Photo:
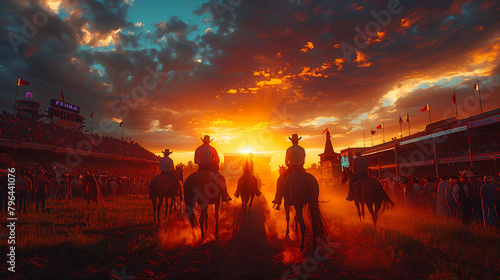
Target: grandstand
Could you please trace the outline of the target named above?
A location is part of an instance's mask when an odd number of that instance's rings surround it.
[[[52,123],[44,123],[41,118],[26,118],[22,116],[14,116],[4,111],[0,116],[0,154],[8,156],[2,156],[2,160],[11,159],[15,162],[34,162],[44,165],[53,165],[54,163],[71,167],[84,168],[88,170],[119,170],[132,172],[137,171],[152,173],[156,172],[158,164],[158,157],[138,144],[131,141],[125,141],[110,137],[102,136],[95,134],[86,134],[81,131],[56,125]],[[4,165],[9,163],[3,161]]]
[[[464,119],[450,118],[427,125],[425,130],[415,134],[368,148],[356,148],[362,151],[362,156],[366,158],[369,163],[371,173],[380,177],[418,175],[443,175],[458,174],[459,171],[471,168],[475,170],[475,174],[492,175],[497,171],[500,157],[500,109],[490,111]],[[352,166],[351,160],[345,160],[345,156],[350,154],[348,149],[343,149],[341,153],[343,160],[343,168]]]

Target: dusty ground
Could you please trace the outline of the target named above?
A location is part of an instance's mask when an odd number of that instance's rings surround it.
[[[81,230],[82,235],[99,237],[97,242],[77,250],[64,250],[65,246],[43,252],[27,250],[19,251],[16,274],[4,274],[6,266],[2,264],[2,279],[229,279],[425,279],[429,278],[440,279],[436,274],[436,262],[423,254],[413,253],[404,246],[395,246],[380,238],[395,222],[390,215],[383,216],[380,228],[375,233],[367,216],[367,222],[358,222],[355,212],[355,208],[337,195],[328,194],[321,198],[324,215],[330,230],[330,239],[326,240],[325,248],[317,252],[311,250],[312,235],[310,225],[307,230],[306,251],[298,251],[299,241],[292,227],[290,238],[285,238],[284,210],[278,211],[270,207],[271,194],[266,193],[254,201],[250,215],[242,215],[239,200],[223,207],[220,219],[220,236],[216,239],[214,235],[213,205],[210,210],[208,234],[204,239],[200,238],[198,230],[193,232],[182,216],[176,212],[170,221],[163,220],[160,225],[153,224],[149,216],[142,221],[106,229]],[[499,276],[489,273],[487,277],[494,279]],[[145,198],[144,207],[149,207],[149,202]],[[399,211],[397,207],[386,212]],[[50,223],[42,226],[51,227]]]

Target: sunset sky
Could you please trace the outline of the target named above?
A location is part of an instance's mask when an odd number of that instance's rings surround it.
[[[208,1],[81,0],[21,1],[6,0],[0,2],[0,72],[1,110],[12,112],[17,76],[30,82],[30,86],[19,86],[18,97],[30,90],[45,110],[51,98],[60,98],[63,88],[66,101],[80,106],[90,128],[89,114],[94,110],[94,130],[106,118],[117,123],[110,135],[121,138],[120,120],[124,120],[124,134],[154,152],[169,148],[175,161],[189,161],[204,134],[209,134],[215,139],[213,143],[220,153],[248,151],[273,153],[273,169],[284,162],[284,151],[290,144],[287,137],[296,132],[303,137],[301,144],[307,150],[307,165],[318,161],[326,138],[321,133],[326,127],[330,130],[335,151],[350,146],[363,146],[363,130],[367,146],[371,145],[370,130],[384,122],[386,140],[399,135],[399,115],[410,114],[412,132],[422,131],[429,122],[429,115],[420,111],[429,101],[433,122],[456,115],[452,97],[456,91],[459,119],[477,114],[480,110],[473,86],[479,79],[484,111],[500,108],[500,3],[496,1],[299,1],[295,0],[271,1],[240,0]],[[382,142],[382,131],[378,130],[374,137],[375,144]],[[36,31],[26,26],[35,16]],[[402,133],[409,134],[406,121]]]

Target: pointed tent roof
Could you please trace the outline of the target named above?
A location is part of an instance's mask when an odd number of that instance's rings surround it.
[[[329,131],[327,130],[326,136],[326,140],[324,152],[318,156],[320,157],[320,162],[323,162],[331,160],[335,161],[339,160],[339,158],[340,154],[335,153],[331,142],[331,137]]]
[[[328,156],[335,155],[335,153],[331,142],[331,138],[330,133],[327,129],[326,136],[326,140],[324,152],[322,155],[324,156]]]

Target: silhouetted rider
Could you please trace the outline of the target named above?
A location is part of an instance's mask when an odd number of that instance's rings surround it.
[[[180,186],[179,179],[175,176],[174,171],[174,164],[173,160],[168,156],[173,153],[168,149],[165,150],[161,152],[165,155],[164,156],[161,160],[160,158],[159,166],[161,173],[161,175],[167,176],[171,182],[173,182],[175,187],[176,193],[176,195],[179,195],[180,191]]]
[[[305,160],[305,156],[306,156],[304,148],[298,145],[298,141],[303,139],[296,134],[293,134],[291,138],[288,139],[292,142],[292,146],[287,149],[285,160],[285,165],[287,166],[287,170],[281,175],[284,179],[282,184],[277,184],[277,190],[275,198],[273,202],[275,204],[277,204],[277,209],[279,209],[279,205],[281,205],[283,196],[284,186],[286,184],[287,178],[292,172],[299,171],[305,171],[303,167]]]
[[[214,179],[221,189],[222,193],[222,201],[227,202],[231,200],[227,192],[227,188],[223,176],[219,172],[219,163],[220,161],[219,156],[215,148],[210,145],[211,140],[209,135],[205,135],[203,139],[202,138],[203,144],[196,149],[195,154],[195,163],[199,165],[198,171],[210,171],[214,175]]]
[[[351,201],[355,200],[354,199],[354,192],[353,185],[362,178],[364,177],[368,177],[368,162],[361,156],[361,152],[358,151],[354,153],[356,156],[353,161],[353,170],[355,174],[351,180],[349,182],[349,188],[348,195],[346,199],[346,200]]]
[[[251,153],[249,153],[249,154],[245,156],[244,173],[244,174],[247,173],[252,175],[253,177],[254,169],[254,165],[252,159],[255,156]],[[240,190],[238,189],[239,185],[239,183],[236,191],[234,194],[235,197],[238,198],[240,194]],[[260,190],[258,189],[258,185],[257,188],[255,191],[256,196],[260,196],[262,194]]]

